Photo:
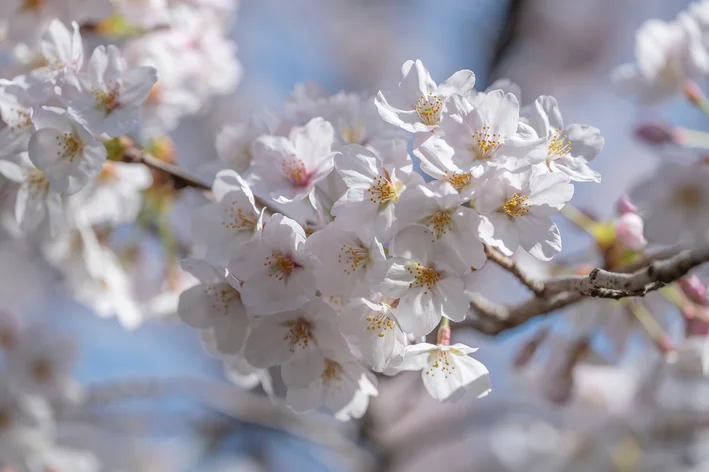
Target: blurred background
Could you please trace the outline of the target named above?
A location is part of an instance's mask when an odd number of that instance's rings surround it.
[[[605,149],[592,166],[604,176],[601,184],[577,184],[574,206],[600,217],[611,217],[617,197],[664,158],[657,150],[638,142],[632,133],[638,120],[670,121],[681,126],[702,127],[704,116],[680,99],[656,109],[639,108],[612,90],[609,75],[614,66],[632,59],[635,31],[648,18],[672,19],[688,2],[679,0],[298,0],[242,0],[232,28],[244,74],[237,91],[198,115],[185,120],[173,134],[178,162],[198,173],[203,162],[217,158],[213,139],[223,124],[244,119],[265,107],[278,112],[296,84],[314,82],[332,93],[342,90],[374,93],[387,83],[396,80],[404,60],[420,58],[438,83],[460,69],[473,69],[480,91],[497,78],[506,77],[520,85],[526,105],[542,94],[555,95],[567,121],[598,126],[606,140]],[[544,454],[565,439],[547,423],[589,413],[532,400],[526,383],[508,367],[521,342],[536,329],[537,322],[492,339],[472,332],[454,332],[454,339],[481,348],[476,356],[488,366],[493,380],[493,393],[481,401],[465,398],[455,404],[436,404],[422,389],[417,374],[384,380],[362,424],[340,424],[316,415],[298,425],[284,424],[272,413],[256,414],[263,405],[247,394],[242,398],[222,394],[219,381],[224,380],[221,364],[209,358],[195,332],[169,318],[151,321],[138,331],[126,331],[114,320],[100,319],[75,303],[52,300],[51,310],[45,305],[33,306],[32,310],[68,314],[61,317],[61,328],[81,335],[82,355],[77,377],[84,383],[103,385],[114,383],[131,398],[101,411],[114,438],[129,430],[135,449],[135,468],[125,471],[336,471],[343,470],[430,471],[543,470],[527,463],[532,454]],[[514,300],[526,295],[509,275],[492,268],[480,291],[499,301]],[[559,257],[582,257],[592,244],[587,235],[560,219],[564,250]],[[186,380],[204,382],[210,398],[196,398],[181,387]],[[3,254],[5,265],[29,255]],[[4,285],[2,299],[11,300],[12,285]],[[612,386],[619,397],[623,395],[622,379]],[[610,384],[616,380],[607,377],[594,381]],[[26,281],[45,275],[23,274]],[[97,444],[114,440],[95,437]]]

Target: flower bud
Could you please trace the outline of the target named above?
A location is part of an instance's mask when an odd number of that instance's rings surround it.
[[[619,199],[616,204],[616,210],[619,215],[623,215],[627,213],[637,213],[637,208],[630,200],[628,196],[624,193]]]
[[[636,251],[642,250],[647,244],[647,242],[643,235],[644,225],[642,218],[638,215],[634,213],[625,213],[616,220],[616,235],[623,245],[629,249]]]
[[[677,282],[684,293],[692,302],[704,306],[709,306],[709,299],[707,296],[707,288],[696,275],[691,275],[691,276],[680,279]]]
[[[668,143],[673,141],[673,135],[670,129],[665,125],[661,123],[642,123],[635,128],[635,136],[648,144],[657,145]]]

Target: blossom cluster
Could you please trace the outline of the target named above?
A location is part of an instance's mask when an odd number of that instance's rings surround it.
[[[218,172],[212,188],[214,202],[196,210],[191,222],[196,254],[182,265],[201,282],[181,295],[178,311],[183,321],[205,333],[213,353],[244,375],[265,375],[277,366],[286,389],[285,404],[297,411],[308,411],[324,405],[340,419],[362,416],[377,384],[370,371],[392,375],[405,370],[418,370],[429,393],[440,401],[455,400],[466,391],[481,397],[490,391],[488,370],[470,355],[475,349],[462,344],[450,344],[450,323],[466,319],[478,271],[486,262],[486,245],[510,256],[521,249],[546,262],[561,250],[560,233],[550,218],[573,197],[573,181],[598,182],[601,178],[588,164],[601,151],[604,141],[598,129],[587,125],[565,124],[555,98],[543,95],[530,105],[521,108],[519,89],[509,82],[498,82],[484,92],[476,91],[474,72],[463,69],[438,85],[419,60],[404,63],[398,85],[373,97],[343,92],[331,96],[312,85],[297,89],[278,123],[261,124],[258,119],[243,127],[226,126],[216,141],[227,169]],[[413,170],[417,161],[426,179]]]
[[[637,62],[620,66],[614,72],[614,79],[620,90],[628,93],[642,103],[649,104],[657,103],[682,92],[696,105],[705,111],[706,99],[693,81],[709,75],[709,2],[701,1],[691,4],[688,10],[680,12],[675,20],[668,22],[656,19],[648,20],[637,32],[635,52]],[[691,245],[709,241],[709,168],[700,161],[691,165],[673,162],[664,163],[654,174],[639,183],[631,190],[630,195],[645,223],[645,234],[650,242],[661,244],[676,244]],[[687,147],[693,147],[694,143],[685,140]]]

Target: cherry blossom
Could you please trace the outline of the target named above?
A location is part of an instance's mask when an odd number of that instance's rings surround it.
[[[709,188],[706,183],[709,178],[709,166],[696,167],[667,164],[661,167],[649,178],[642,181],[631,190],[630,196],[645,224],[645,235],[649,241],[665,244],[672,244],[680,242],[706,241],[709,236]]]
[[[68,113],[59,109],[44,108],[34,111],[32,119],[37,131],[33,133],[28,144],[28,154],[30,159],[45,176],[54,192],[67,195],[75,194],[89,183],[92,178],[98,175],[106,159],[106,150],[103,144],[97,140],[83,124],[73,119]]]
[[[375,103],[383,120],[412,133],[428,132],[438,125],[446,110],[446,105],[449,98],[455,95],[463,96],[468,94],[473,88],[475,84],[475,74],[469,70],[458,71],[445,81],[438,85],[433,81],[428,71],[420,60],[409,60],[403,64],[401,71],[401,80],[395,89],[384,92],[380,91],[376,96]]]
[[[387,151],[380,156],[358,145],[345,146],[335,159],[335,167],[347,187],[346,192],[333,204],[332,213],[342,227],[354,230],[361,228],[365,225],[373,224],[374,235],[383,242],[388,241],[398,229],[395,213],[395,206],[401,194],[411,185],[422,183],[421,177],[413,173],[413,164],[404,146],[398,142],[391,144]]]
[[[392,307],[386,303],[382,302],[377,303],[366,298],[354,299],[347,305],[342,310],[339,322],[340,331],[346,338],[356,356],[364,361],[376,372],[383,372],[387,367],[396,366],[402,361],[407,342],[406,336],[400,328],[392,311]]]
[[[314,118],[302,127],[294,127],[287,138],[280,136],[263,136],[254,142],[254,163],[250,171],[250,179],[253,183],[256,193],[262,192],[280,203],[286,203],[305,198],[313,191],[315,184],[325,178],[332,170],[334,153],[332,147],[334,132],[331,124],[321,118]]]
[[[247,335],[249,326],[248,315],[238,290],[228,283],[225,271],[215,269],[205,262],[195,259],[188,259],[182,262],[182,267],[196,277],[202,283],[188,289],[180,295],[178,314],[183,321],[192,327],[204,330],[212,329],[219,352],[230,354],[238,353],[242,348]]]
[[[461,322],[465,317],[470,302],[464,292],[463,275],[471,269],[465,267],[452,250],[444,245],[435,245],[426,229],[420,226],[412,226],[400,232],[390,244],[390,253],[393,257],[380,264],[380,271],[374,277],[372,286],[388,298],[399,299],[399,304],[393,312],[402,330],[415,336],[423,336],[431,332],[443,316]]]
[[[295,221],[280,214],[275,214],[264,227],[260,235],[243,245],[236,253],[229,263],[228,267],[232,285],[239,288],[244,304],[256,314],[265,315],[298,308],[314,297],[316,290],[316,281],[315,272],[318,261],[305,247],[305,234],[302,227]]]
[[[468,355],[478,350],[459,343],[450,346],[438,344],[420,343],[406,347],[403,363],[396,369],[401,370],[421,370],[421,375],[424,385],[431,396],[439,401],[457,401],[463,394],[467,392],[479,398],[489,394],[491,387],[488,370],[483,364]]]
[[[476,202],[476,209],[488,217],[494,228],[494,245],[510,256],[519,246],[541,260],[550,260],[556,252],[561,251],[561,240],[558,228],[548,217],[560,210],[573,196],[574,188],[569,182],[569,177],[563,173],[541,174],[531,170],[525,172],[504,174],[500,180],[487,185]]]
[[[125,61],[117,47],[110,45],[108,47],[100,46],[95,49],[88,64],[86,73],[79,75],[73,80],[68,80],[62,88],[61,98],[67,104],[70,111],[82,119],[90,130],[94,133],[106,132],[109,136],[120,136],[131,130],[138,123],[140,107],[148,98],[151,89],[157,80],[155,69],[148,67],[139,67],[128,70]]]
[[[566,173],[574,181],[587,181],[600,182],[600,175],[588,166],[588,162],[603,150],[604,141],[598,129],[590,126],[575,124],[565,126],[555,98],[548,96],[542,96],[537,99],[524,115],[530,125],[539,136],[546,139],[546,148],[542,147],[538,151],[539,155],[543,160],[543,165],[551,172],[558,171]]]

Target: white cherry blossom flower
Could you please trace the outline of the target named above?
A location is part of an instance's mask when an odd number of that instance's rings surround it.
[[[540,260],[550,260],[556,252],[561,251],[561,238],[558,229],[549,217],[560,210],[573,196],[574,188],[569,181],[569,177],[563,173],[538,173],[532,170],[516,173],[505,173],[499,178],[490,181],[480,193],[476,203],[476,209],[488,218],[494,227],[493,244],[506,254],[511,255],[520,246]]]
[[[151,67],[139,67],[129,70],[117,47],[110,45],[108,47],[100,46],[94,50],[85,73],[77,76],[74,80],[68,80],[61,90],[61,98],[67,105],[72,113],[81,118],[92,132],[98,134],[104,132],[111,136],[120,136],[132,130],[138,121],[141,106],[148,99],[151,89],[157,80],[156,71]]]
[[[343,308],[339,320],[339,327],[341,332],[347,340],[355,355],[366,363],[376,372],[383,372],[387,367],[396,366],[401,363],[408,339],[399,326],[392,312],[392,307],[384,302],[376,302],[363,298],[353,300]]]
[[[55,74],[59,72],[78,73],[82,68],[84,61],[84,49],[78,23],[72,22],[72,32],[60,20],[54,20],[49,26],[43,36],[40,45],[41,52],[43,57],[47,63],[43,72],[50,74]]]
[[[219,132],[216,138],[216,146],[219,159],[219,165],[233,169],[243,176],[251,166],[254,154],[253,149],[254,142],[261,136],[271,134],[272,130],[266,121],[255,116],[253,116],[248,122],[228,124]]]
[[[201,330],[212,329],[215,337],[217,351],[226,354],[234,354],[240,352],[248,334],[249,324],[249,317],[238,290],[227,282],[225,271],[215,269],[206,262],[191,258],[183,261],[182,267],[200,280],[200,284],[186,290],[180,296],[178,307],[178,314],[184,323]]]
[[[339,419],[359,418],[365,411],[369,396],[377,396],[375,376],[365,371],[364,367],[345,351],[331,351],[317,351],[310,353],[309,358],[301,358],[292,361],[282,367],[282,376],[287,388],[285,404],[295,411],[301,413],[313,410],[324,404]],[[311,365],[317,366],[317,375],[305,386],[300,385],[304,372],[308,372],[312,369]],[[366,394],[353,405],[353,401],[361,389]],[[364,401],[364,409],[360,405]]]
[[[26,152],[30,137],[34,130],[32,119],[32,107],[36,104],[35,89],[24,80],[16,79],[11,82],[0,78],[0,114],[5,125],[0,131],[0,156],[12,156],[18,153]]]
[[[339,225],[335,222],[316,232],[309,237],[306,242],[306,250],[318,258],[320,262],[320,266],[316,272],[317,286],[323,295],[348,297],[351,293],[369,294],[369,278],[375,264],[386,259],[382,245],[375,238],[340,229]]]
[[[447,101],[453,95],[467,95],[473,88],[475,84],[475,74],[469,70],[458,71],[440,85],[436,85],[420,60],[413,61],[409,59],[402,67],[401,80],[396,89],[385,92],[380,91],[376,96],[375,103],[383,120],[412,133],[429,132],[438,125],[445,112]]]
[[[337,219],[338,224],[347,229],[358,230],[364,227],[373,227],[374,235],[382,242],[388,241],[398,229],[394,208],[400,196],[409,186],[422,183],[421,177],[413,172],[413,164],[404,145],[394,141],[386,151],[378,156],[364,147],[356,145],[344,146],[335,159],[335,168],[347,186],[347,192],[336,201],[332,208],[332,213]]]
[[[541,139],[528,133],[519,134],[520,120],[520,108],[517,99],[513,94],[497,90],[485,94],[476,107],[463,97],[458,97],[449,104],[450,112],[441,122],[440,127],[441,131],[417,147],[413,153],[422,160],[421,169],[438,180],[447,180],[460,191],[468,187],[475,178],[485,174],[488,170],[499,168],[510,170],[516,170],[531,165],[528,155],[531,150],[542,143]]]
[[[81,217],[94,224],[106,223],[117,224],[133,222],[137,216],[143,203],[142,191],[150,187],[153,181],[151,172],[145,165],[140,164],[106,161],[96,178],[82,190],[68,199],[73,211],[82,215]]]
[[[411,226],[398,233],[390,245],[390,254],[394,257],[381,264],[378,273],[373,275],[372,288],[388,298],[400,300],[393,312],[403,332],[417,336],[424,336],[432,331],[444,316],[455,321],[462,321],[465,317],[470,302],[464,292],[463,275],[469,270],[448,246],[435,244],[426,229],[420,226]]]
[[[415,187],[406,192],[398,203],[396,209],[396,216],[402,227],[412,224],[423,225],[433,242],[450,246],[458,255],[465,265],[480,268],[485,263],[486,258],[482,241],[489,240],[492,236],[494,229],[490,222],[471,208],[462,205],[464,200],[454,187],[449,183],[444,181]]]
[[[9,384],[19,392],[29,395],[35,395],[65,399],[75,398],[79,388],[73,377],[73,370],[77,355],[77,347],[75,341],[65,334],[57,333],[55,329],[44,325],[35,325],[24,330],[15,346],[7,352],[6,356],[8,380]]]
[[[50,183],[50,187],[54,192],[69,195],[74,194],[85,187],[100,171],[106,159],[107,153],[104,145],[93,136],[90,131],[79,122],[73,119],[67,112],[56,109],[45,108],[34,111],[32,119],[37,131],[32,134],[28,146],[28,154],[30,159],[45,176]]]
[[[314,118],[302,127],[294,127],[288,137],[278,136],[263,136],[254,143],[254,158],[249,180],[253,182],[255,193],[268,195],[278,203],[286,203],[306,198],[312,191],[316,183],[324,179],[332,171],[334,154],[332,147],[334,136],[332,125],[321,118]]]
[[[240,248],[254,237],[260,229],[260,215],[255,203],[254,197],[249,187],[235,171],[227,169],[219,172],[212,186],[212,191],[216,201],[199,208],[192,214],[190,232],[192,237],[197,244],[204,244],[207,248],[206,259],[216,263],[220,260],[225,261]]]
[[[0,173],[12,182],[10,191],[14,196],[14,214],[21,230],[25,232],[34,230],[46,218],[53,234],[57,234],[64,221],[63,199],[61,195],[51,190],[49,181],[43,173],[33,165],[26,153],[22,153],[6,159],[0,159]]]
[[[680,242],[705,242],[709,237],[709,172],[709,166],[683,166],[676,164],[666,164],[658,169],[653,175],[637,184],[630,192],[630,196],[644,222],[646,238],[651,242],[663,244],[672,244]]]
[[[324,348],[330,347],[342,349],[346,342],[339,333],[337,329],[337,315],[333,309],[319,298],[315,298],[298,309],[279,313],[255,319],[251,325],[251,332],[246,341],[243,355],[250,365],[257,368],[266,368],[280,365],[298,358],[308,357],[312,353]],[[302,377],[305,384],[320,374],[319,367],[315,366],[313,371]]]
[[[653,103],[666,99],[681,91],[689,79],[709,74],[709,52],[702,42],[702,35],[696,20],[689,15],[682,13],[674,22],[667,22],[655,19],[647,21],[636,33],[635,63],[620,65],[613,73],[613,78],[621,90],[637,97],[640,102]]]
[[[565,173],[574,181],[585,181],[600,182],[601,178],[600,174],[590,168],[588,164],[596,155],[600,153],[604,145],[604,140],[598,129],[587,125],[572,124],[565,127],[560,111],[555,98],[550,96],[540,96],[533,105],[526,109],[524,115],[528,123],[540,137],[545,138],[546,145],[535,151],[543,161],[543,165],[550,172],[559,171]]]
[[[467,392],[479,398],[486,396],[491,390],[491,385],[488,370],[483,364],[468,355],[478,350],[459,343],[450,346],[438,344],[421,343],[407,346],[403,362],[396,370],[421,370],[423,383],[429,394],[435,399],[442,402],[449,401],[457,401],[463,394]]]
[[[48,445],[53,426],[51,417],[52,413],[46,401],[39,397],[18,394],[11,389],[7,381],[7,375],[5,374],[0,377],[0,428],[0,455],[3,459],[3,464],[22,464],[30,453],[40,450]]]
[[[317,261],[305,248],[305,234],[303,229],[297,222],[280,214],[275,214],[264,227],[260,236],[244,244],[229,263],[229,272],[233,285],[238,286],[241,282],[240,291],[244,304],[257,315],[269,315],[277,312],[296,309],[315,296],[316,288],[315,272]]]

